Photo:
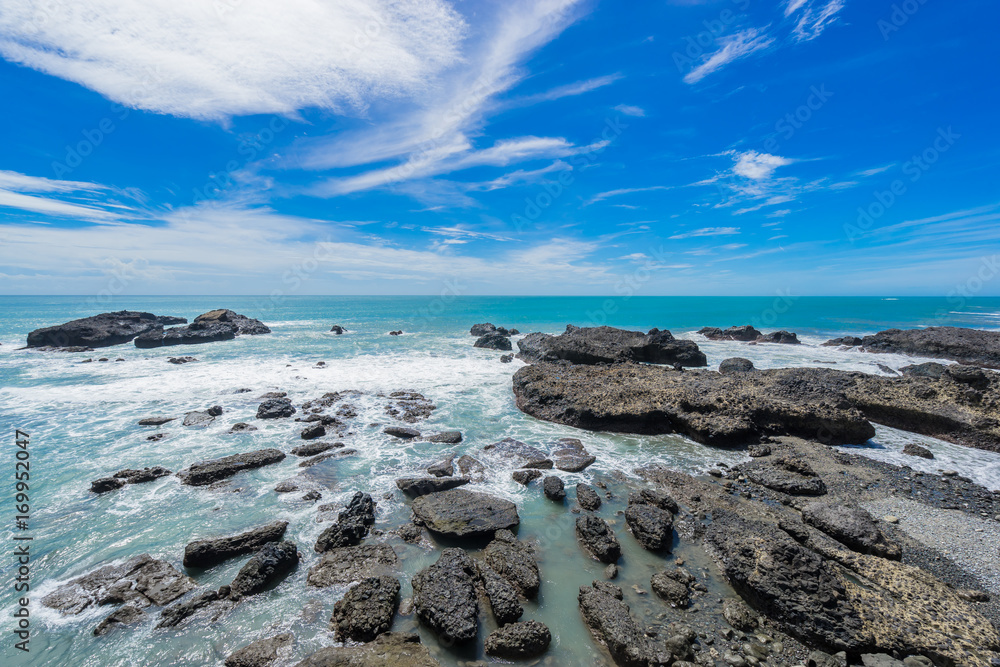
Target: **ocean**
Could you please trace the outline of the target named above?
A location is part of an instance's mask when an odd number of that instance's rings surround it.
[[[124,468],[162,465],[175,472],[196,461],[272,446],[287,451],[299,443],[300,424],[284,420],[261,423],[259,431],[239,436],[226,434],[231,423],[253,420],[261,393],[285,390],[296,405],[331,391],[360,390],[350,436],[343,441],[360,455],[318,465],[308,473],[324,493],[320,504],[345,502],[355,491],[368,491],[379,504],[377,528],[388,530],[409,519],[409,508],[393,485],[396,478],[415,474],[447,452],[477,456],[483,446],[509,436],[542,446],[562,437],[579,437],[598,462],[580,474],[561,473],[568,486],[655,464],[695,473],[744,460],[743,452],[711,449],[679,436],[631,436],[583,432],[529,418],[515,409],[510,377],[523,363],[500,364],[498,351],[473,349],[469,326],[485,321],[521,331],[559,333],[568,324],[667,329],[698,342],[713,368],[732,355],[747,357],[758,367],[818,366],[880,374],[923,359],[820,347],[829,337],[935,324],[1000,329],[1000,298],[812,298],[783,295],[749,298],[659,297],[455,297],[447,293],[437,297],[23,297],[0,297],[0,416],[4,432],[3,517],[13,517],[14,429],[30,432],[32,565],[31,654],[16,653],[5,624],[4,663],[40,666],[219,665],[233,649],[283,630],[296,634],[295,660],[333,641],[327,621],[344,588],[315,589],[305,586],[306,571],[318,558],[311,547],[326,524],[316,523],[316,503],[301,500],[301,493],[275,494],[274,485],[300,471],[292,455],[280,464],[241,474],[224,490],[183,486],[172,476],[97,496],[89,491],[90,481]],[[184,545],[195,538],[235,533],[279,518],[290,522],[287,538],[296,542],[305,560],[279,587],[245,601],[215,623],[200,622],[175,630],[153,630],[150,622],[94,638],[91,630],[111,609],[92,607],[78,616],[64,618],[38,605],[38,600],[61,583],[101,565],[145,552],[179,565]],[[525,616],[545,622],[554,634],[547,665],[599,665],[607,662],[578,618],[576,589],[600,576],[604,566],[583,556],[573,535],[574,514],[545,499],[536,484],[526,488],[513,482],[504,464],[491,462],[489,479],[477,487],[516,502],[522,518],[519,537],[543,544],[541,598],[527,606]],[[30,330],[105,311],[128,309],[189,318],[214,308],[228,308],[265,322],[274,333],[203,345],[141,350],[129,344],[78,354],[18,350]],[[851,451],[924,470],[954,469],[994,490],[1000,488],[1000,456],[878,426],[876,439]],[[419,391],[438,405],[429,420],[415,425],[421,432],[461,429],[465,441],[454,447],[393,439],[371,424],[389,424],[378,392]],[[694,332],[700,327],[745,325],[798,332],[802,346],[708,342]],[[159,429],[168,436],[152,443],[136,421],[150,415],[177,416],[214,405],[223,406],[224,413],[208,429],[190,429],[173,422]],[[419,631],[443,665],[456,666],[475,657],[475,649],[445,649],[410,616],[397,618],[393,629]],[[411,576],[440,555],[431,547],[398,542],[406,598]],[[642,551],[621,565],[629,580],[647,581],[663,559]],[[246,559],[236,559],[196,575],[198,585],[216,587],[229,582]],[[0,604],[8,620],[16,602],[13,558],[3,557]],[[900,454],[907,442],[919,442],[936,453],[932,462]],[[655,606],[639,593],[629,600],[637,614],[656,614]],[[165,359],[185,354],[198,361],[174,366]],[[337,323],[349,331],[340,337],[328,332]],[[10,545],[11,523],[5,519],[3,535]],[[698,559],[679,544],[678,556]]]

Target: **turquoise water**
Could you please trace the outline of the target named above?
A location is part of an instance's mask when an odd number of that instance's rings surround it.
[[[248,297],[116,297],[109,303],[81,297],[0,297],[0,420],[9,443],[4,449],[3,502],[12,504],[13,432],[16,427],[31,433],[32,478],[33,598],[38,599],[57,584],[108,562],[146,552],[179,565],[183,546],[193,538],[230,533],[280,518],[290,521],[289,535],[299,546],[305,562],[276,589],[246,601],[216,623],[199,622],[175,631],[153,631],[150,623],[95,639],[90,631],[110,609],[90,610],[79,617],[61,618],[33,604],[32,652],[14,653],[8,625],[3,626],[4,657],[25,665],[211,665],[248,642],[286,629],[296,633],[295,659],[334,641],[326,624],[342,589],[308,589],[305,572],[317,559],[311,546],[325,525],[315,522],[316,508],[296,494],[274,494],[274,484],[299,472],[294,459],[238,476],[226,491],[183,487],[172,477],[96,497],[88,492],[89,481],[122,468],[162,465],[176,471],[198,460],[266,447],[288,450],[297,443],[301,425],[285,419],[242,437],[225,434],[232,423],[253,420],[261,393],[283,389],[297,405],[330,391],[363,390],[346,444],[361,455],[309,469],[326,502],[342,502],[357,490],[369,491],[379,503],[378,528],[388,530],[409,518],[409,507],[394,488],[396,477],[412,475],[447,452],[477,454],[482,446],[508,436],[543,446],[560,437],[580,437],[599,462],[581,474],[561,474],[568,486],[656,462],[693,473],[742,460],[741,453],[713,450],[676,436],[643,437],[585,433],[525,417],[514,407],[509,378],[522,363],[499,364],[499,352],[473,349],[468,327],[484,320],[523,331],[559,332],[568,324],[667,329],[698,341],[713,366],[729,356],[748,356],[760,367],[815,365],[880,374],[879,363],[896,369],[914,359],[819,347],[832,335],[871,333],[884,328],[940,325],[1000,328],[1000,300],[837,298],[563,298],[445,297],[290,297],[278,300]],[[539,488],[516,486],[503,462],[488,462],[491,476],[479,487],[517,502],[522,516],[521,537],[544,545],[541,603],[529,605],[525,617],[544,621],[553,631],[552,665],[606,664],[606,657],[585,632],[576,609],[576,588],[601,575],[602,566],[583,557],[573,537],[573,513],[544,499]],[[190,318],[222,306],[266,321],[274,334],[203,345],[144,351],[125,344],[82,355],[17,351],[29,330],[108,310],[133,309]],[[396,441],[369,424],[388,423],[378,392],[418,390],[439,406],[430,419],[417,425],[422,431],[462,429],[466,441],[456,447]],[[745,325],[799,332],[803,346],[759,346],[705,341],[693,332],[703,326]],[[938,455],[932,466],[953,467],[996,489],[1000,483],[1000,457],[924,439]],[[148,415],[176,415],[218,404],[226,411],[209,429],[193,430],[171,423],[161,429],[169,436],[152,444],[135,422]],[[646,584],[663,560],[637,549],[619,522],[616,528],[627,550],[622,578]],[[407,545],[389,537],[402,558],[403,596],[409,595],[408,577],[438,557],[433,545]],[[866,452],[890,461],[909,437],[883,428]],[[243,562],[239,559],[195,576],[199,584],[214,587],[229,582]],[[12,559],[3,558],[0,603],[8,624],[14,601]],[[456,665],[476,654],[439,648],[430,633],[421,633],[444,665]],[[637,613],[656,612],[656,601],[628,593]],[[621,494],[600,512],[612,521],[625,500]],[[194,355],[199,361],[179,367],[165,363],[167,356]],[[398,617],[394,629],[415,629],[414,618]],[[113,361],[79,365],[81,358],[102,356]],[[342,337],[328,333],[334,323],[349,329]],[[406,332],[398,338],[385,335],[396,328]]]

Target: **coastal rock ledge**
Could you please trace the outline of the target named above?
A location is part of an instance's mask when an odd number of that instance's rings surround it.
[[[566,332],[557,336],[541,333],[533,333],[518,342],[519,358],[529,363],[562,360],[575,364],[594,364],[632,361],[659,364],[676,364],[687,367],[702,367],[707,365],[707,358],[693,341],[675,339],[670,331],[653,329],[646,333],[624,330],[606,326],[583,328],[567,325]]]
[[[122,311],[105,313],[35,330],[27,334],[27,347],[68,347],[79,346],[96,348],[117,345],[132,341],[135,337],[155,329],[162,329],[163,325],[186,324],[187,319],[169,316],[158,316],[148,312],[130,311]]]
[[[825,345],[831,346],[837,344],[852,346],[860,345],[863,351],[874,353],[892,353],[952,360],[962,364],[995,369],[1000,369],[1000,332],[956,327],[929,327],[922,329],[888,329],[863,338],[845,338],[828,341]]]
[[[137,348],[151,348],[176,345],[206,343],[233,339],[240,335],[258,335],[271,333],[270,329],[259,320],[247,317],[228,309],[217,309],[198,316],[190,325],[165,329],[161,326],[152,329],[135,338],[134,342]]]

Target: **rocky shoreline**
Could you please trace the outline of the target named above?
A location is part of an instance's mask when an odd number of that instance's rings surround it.
[[[225,534],[200,529],[168,559],[143,554],[99,567],[56,588],[40,604],[68,617],[103,608],[95,636],[147,625],[157,632],[223,622],[241,603],[270,591],[287,591],[304,571],[306,588],[337,598],[324,627],[331,633],[325,648],[302,650],[294,633],[278,632],[230,653],[226,666],[437,665],[444,651],[472,666],[502,661],[548,664],[558,636],[536,617],[558,557],[545,541],[526,539],[519,504],[488,492],[487,484],[503,473],[567,518],[579,557],[599,563],[604,575],[579,589],[575,607],[560,610],[590,632],[596,663],[625,666],[943,667],[1000,665],[1000,576],[975,546],[1000,544],[1000,495],[952,472],[933,475],[847,453],[837,446],[863,444],[881,423],[965,446],[1000,452],[1000,374],[969,365],[917,364],[895,378],[817,368],[758,370],[746,359],[731,359],[711,371],[696,343],[656,329],[644,332],[570,326],[562,335],[530,334],[517,341],[521,361],[510,385],[518,408],[529,416],[582,429],[580,438],[466,444],[462,431],[422,427],[438,403],[412,390],[372,394],[385,418],[382,423],[359,424],[354,403],[363,392],[342,388],[302,402],[279,391],[259,396],[255,413],[226,404],[142,419],[136,429],[173,429],[217,429],[220,415],[243,419],[222,436],[237,440],[263,426],[286,433],[288,443],[189,463],[175,473],[161,466],[113,471],[91,483],[91,492],[109,499],[131,484],[179,484],[193,493],[210,493],[241,483],[260,467],[297,471],[272,490],[315,504],[326,490],[307,473],[357,454],[351,439],[360,428],[376,431],[389,442],[418,443],[434,455],[423,466],[400,472],[394,493],[369,494],[348,477],[339,480],[347,502],[316,504],[309,519],[325,525],[315,543],[296,543],[284,519]],[[587,449],[587,431],[684,435],[702,444],[746,451],[750,461],[693,475],[666,468],[653,457],[639,470],[591,473],[600,456]],[[266,333],[231,311],[214,311],[171,337],[184,342],[190,333],[222,325],[235,335]],[[116,340],[147,325],[132,339],[166,337],[155,318],[118,316],[102,340]],[[749,343],[798,344],[790,332],[715,330],[704,334]],[[513,331],[487,324],[472,327],[478,349],[511,351]],[[207,587],[198,579],[224,563],[242,563],[229,584]],[[433,557],[413,573],[404,563],[411,547]],[[410,521],[389,520],[405,507]],[[657,562],[653,571],[635,564]]]

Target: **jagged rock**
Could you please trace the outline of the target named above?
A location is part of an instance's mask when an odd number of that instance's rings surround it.
[[[175,417],[164,417],[160,416],[158,417],[149,417],[139,420],[138,425],[143,426],[160,426],[175,420]]]
[[[933,379],[941,379],[946,373],[946,366],[942,364],[934,362],[927,362],[921,364],[909,365],[901,368],[900,372],[904,375],[912,377],[923,377]]]
[[[879,332],[874,335],[864,337],[861,344],[863,349],[868,352],[905,354],[915,356],[947,359],[964,364],[996,369],[1000,369],[1000,332],[954,327],[926,327],[928,328],[907,330],[891,329]]]
[[[724,330],[714,327],[705,327],[697,332],[711,340],[727,340],[745,342],[757,341],[763,334],[750,325],[736,326]]]
[[[673,515],[668,511],[652,505],[642,503],[628,504],[625,514],[626,522],[635,538],[646,549],[652,551],[670,551],[672,547],[673,533]]]
[[[428,474],[437,477],[450,477],[454,475],[454,453],[445,459],[429,466],[426,469]]]
[[[515,355],[513,354],[504,354],[506,355],[501,355],[500,360],[501,363],[512,363],[513,360]]]
[[[264,639],[256,641],[242,648],[235,651],[226,658],[224,667],[267,667],[276,660],[280,649],[291,644],[294,639],[294,634],[287,632]]]
[[[822,345],[825,346],[839,346],[854,347],[862,345],[862,340],[860,337],[850,336],[845,336],[829,340]]]
[[[794,344],[796,345],[800,344],[796,334],[788,331],[781,330],[766,334],[761,334],[756,340],[757,343]]]
[[[256,431],[259,429],[255,426],[251,425],[244,422],[237,422],[227,431],[231,434],[246,433]]]
[[[122,488],[127,484],[126,480],[113,477],[107,477],[103,478],[100,478],[91,482],[91,492],[101,494]]]
[[[349,589],[343,598],[335,604],[330,628],[334,630],[339,641],[350,641],[369,642],[389,630],[399,604],[400,583],[395,577],[381,576],[364,579]]]
[[[587,484],[579,483],[576,487],[576,495],[577,501],[581,508],[590,511],[596,511],[601,507],[602,501],[599,495],[593,487]]]
[[[826,485],[807,462],[801,459],[790,456],[782,456],[772,459],[762,460],[758,459],[738,467],[751,481],[776,491],[793,495],[801,495],[812,496],[824,495],[827,491]]]
[[[588,552],[599,561],[605,563],[616,563],[621,556],[621,549],[620,544],[606,521],[599,517],[589,514],[578,517],[576,521],[576,533],[578,538]]]
[[[475,563],[462,549],[450,548],[443,551],[437,562],[416,574],[412,580],[414,608],[420,621],[447,642],[464,643],[475,639],[478,632],[478,617],[479,609],[474,581],[477,574]]]
[[[478,568],[479,579],[482,583],[495,618],[499,625],[516,622],[523,614],[523,608],[518,599],[518,591],[509,581],[500,575],[487,564],[479,563]]]
[[[450,431],[445,431],[432,435],[427,438],[428,442],[447,444],[457,444],[461,443],[463,438],[461,431],[454,430]]]
[[[421,642],[417,634],[389,633],[381,635],[372,642],[360,646],[342,647],[328,647],[309,655],[294,667],[385,667],[390,665],[394,667],[441,667]]]
[[[170,357],[167,359],[168,363],[178,365],[182,365],[188,363],[197,361],[197,359],[191,356],[183,356],[179,357]]]
[[[693,578],[690,574],[680,570],[664,570],[653,575],[650,582],[652,589],[657,596],[669,603],[672,607],[685,608],[690,604],[690,592],[688,586]]]
[[[236,535],[219,538],[197,540],[190,543],[185,547],[183,563],[185,567],[207,568],[234,557],[258,550],[268,543],[280,541],[284,536],[288,525],[288,521],[276,521]]]
[[[186,619],[198,612],[211,606],[224,607],[229,605],[228,599],[230,592],[228,587],[224,586],[217,590],[206,590],[185,600],[169,606],[162,610],[156,628],[165,628],[174,627],[180,624]]]
[[[299,560],[297,548],[295,544],[289,541],[269,542],[253,555],[249,561],[243,566],[230,585],[230,596],[234,601],[262,591],[272,586],[297,565]]]
[[[479,479],[483,477],[486,471],[485,467],[479,460],[467,455],[463,455],[457,460],[458,469],[462,476],[466,476],[475,477]]]
[[[484,557],[487,564],[496,572],[506,579],[513,585],[528,599],[532,599],[537,596],[540,585],[540,574],[534,552],[531,546],[517,540],[513,533],[508,530],[498,530],[495,535],[494,540],[488,544],[484,551]]]
[[[93,632],[94,636],[102,636],[117,627],[136,624],[145,620],[147,616],[143,610],[133,605],[126,605],[111,613],[96,626]]]
[[[342,585],[365,578],[390,573],[398,567],[400,561],[391,546],[380,544],[363,544],[357,546],[334,549],[323,554],[320,561],[309,570],[307,581],[309,586],[322,587]]]
[[[536,333],[530,334],[518,342],[519,352],[518,357],[530,363],[563,360],[576,364],[592,364],[609,363],[627,360],[658,364],[679,364],[683,366],[707,366],[707,359],[693,341],[675,339],[669,331],[652,330],[646,334],[636,331],[629,331],[606,326],[583,328],[567,325],[566,331],[558,336]]]
[[[339,513],[337,522],[323,531],[317,540],[315,547],[316,552],[321,553],[335,549],[354,546],[358,545],[368,534],[371,527],[375,522],[375,503],[369,494],[357,492],[343,511]]]
[[[534,469],[529,469],[525,470],[517,470],[512,472],[512,479],[516,482],[525,486],[529,484],[533,481],[543,476],[543,474],[540,470]]]
[[[339,447],[343,447],[342,443],[316,442],[293,448],[290,453],[299,457],[311,457]]]
[[[406,478],[396,479],[397,488],[407,495],[414,498],[444,491],[468,484],[471,481],[469,477],[438,477]]]
[[[290,399],[280,397],[278,398],[270,398],[262,402],[259,406],[256,415],[258,419],[273,419],[284,418],[292,416],[296,411]]]
[[[311,440],[326,436],[326,428],[321,424],[314,424],[307,427],[301,431],[300,436],[301,440]]]
[[[482,450],[485,454],[497,458],[511,460],[523,467],[537,467],[549,460],[547,454],[539,449],[509,437],[500,441],[484,446]]]
[[[278,449],[263,449],[252,452],[234,455],[196,463],[177,473],[183,484],[197,486],[204,486],[225,479],[243,471],[254,469],[280,462],[285,458],[285,454]]]
[[[719,372],[724,375],[728,375],[751,372],[755,370],[753,363],[749,360],[744,358],[735,357],[729,358],[721,362],[719,368]]]
[[[421,394],[411,391],[394,391],[388,397],[394,401],[385,407],[386,414],[407,423],[415,423],[429,417],[436,408],[435,404]]]
[[[479,348],[506,351],[512,350],[512,345],[509,337],[496,332],[483,335],[474,342],[474,347]]]
[[[907,443],[903,449],[903,454],[928,459],[935,459],[934,454],[928,449],[914,443]]]
[[[557,448],[552,454],[554,467],[567,472],[580,472],[588,467],[596,461],[596,457],[592,456],[585,448],[580,440],[575,438],[563,438],[556,442]]]
[[[879,528],[877,523],[865,509],[838,504],[812,502],[802,507],[802,518],[804,522],[820,530],[854,550],[858,552],[895,560],[900,560],[902,553],[900,546],[886,538]]]
[[[629,505],[643,504],[650,505],[669,512],[676,515],[679,511],[679,507],[677,503],[667,492],[654,489],[643,489],[629,494],[628,501]]]
[[[515,505],[509,501],[481,493],[473,492],[462,489],[453,489],[421,496],[413,501],[412,507],[416,524],[425,526],[432,532],[450,537],[475,539],[493,536],[496,530],[515,528],[520,521]]]
[[[390,426],[383,429],[383,433],[402,439],[412,439],[420,437],[420,433],[418,430],[406,427]]]
[[[239,335],[257,335],[271,333],[270,329],[258,320],[241,315],[227,309],[220,309],[199,315],[192,323],[186,326],[163,329],[162,326],[149,330],[135,338],[134,342],[137,348],[150,348],[186,344],[198,344],[232,339]]]
[[[645,631],[631,614],[630,609],[622,600],[621,590],[609,583],[595,581],[593,587],[581,586],[578,598],[579,607],[586,624],[596,639],[606,645],[616,663],[622,667],[658,667],[662,665],[670,665],[673,661],[673,656],[665,646],[661,647],[656,641],[646,636]]]
[[[68,322],[60,325],[38,329],[28,333],[27,340],[27,347],[50,347],[61,348],[76,347],[93,348],[117,345],[132,341],[135,337],[167,324],[187,322],[182,318],[175,318],[167,316],[158,316],[146,312],[124,311],[105,313]]]
[[[470,335],[479,337],[496,331],[497,328],[491,323],[482,323],[473,325],[470,330]]]
[[[546,651],[551,641],[551,634],[547,626],[537,621],[531,620],[523,622],[513,623],[493,632],[485,639],[484,648],[486,654],[510,660],[523,660],[539,656]]]
[[[543,481],[543,491],[546,497],[550,500],[561,502],[566,496],[564,484],[563,480],[556,476],[547,476]]]
[[[740,600],[729,598],[723,604],[723,616],[730,625],[737,630],[745,632],[752,632],[758,628],[760,616]]]
[[[346,331],[342,326],[338,325],[334,325],[331,329],[330,331],[335,334],[337,335],[341,335],[342,334]]]

